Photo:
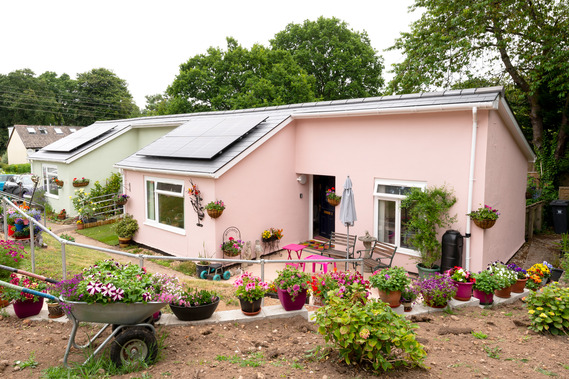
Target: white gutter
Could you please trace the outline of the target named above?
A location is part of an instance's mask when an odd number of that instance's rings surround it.
[[[476,153],[476,146],[478,123],[477,107],[473,107],[472,110],[473,119],[472,134],[469,177],[468,190],[467,211],[468,215],[472,210],[473,188],[474,180],[474,173]],[[466,239],[465,244],[465,265],[466,270],[470,270],[470,262],[471,258],[470,253],[471,220],[470,216],[467,216],[466,228],[465,235]]]
[[[206,178],[210,178],[212,179],[217,178],[215,174],[208,173],[204,173],[181,171],[177,171],[161,169],[137,168],[115,164],[113,167],[123,170],[138,172],[149,173],[155,173],[169,175],[188,175],[192,177]]]

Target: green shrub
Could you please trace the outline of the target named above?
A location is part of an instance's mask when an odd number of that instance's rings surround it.
[[[123,218],[119,221],[114,224],[114,230],[118,237],[123,238],[131,238],[135,234],[139,227],[136,218],[135,220],[131,214],[125,214]]]
[[[531,291],[526,299],[529,317],[531,322],[530,329],[539,332],[549,332],[555,335],[568,334],[569,330],[569,288],[561,287],[558,283],[554,282],[542,288],[538,291]]]
[[[12,174],[19,174],[30,173],[31,171],[31,167],[29,163],[25,164],[4,164],[3,163],[2,168],[5,173]]]
[[[423,367],[423,362],[426,355],[422,345],[418,342],[414,331],[417,327],[395,312],[385,303],[355,296],[340,298],[333,295],[328,298],[327,305],[319,310],[316,314],[316,322],[319,326],[319,331],[324,337],[327,342],[332,342],[338,350],[341,357],[347,364],[371,365],[372,370],[377,373],[402,366],[418,366]]]

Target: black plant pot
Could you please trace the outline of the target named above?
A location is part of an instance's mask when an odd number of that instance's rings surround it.
[[[564,270],[557,268],[552,268],[551,270],[550,277],[551,278],[549,278],[551,282],[558,282],[560,278],[564,271]]]
[[[187,307],[170,304],[170,307],[175,316],[182,321],[194,321],[206,319],[210,318],[212,316],[219,304],[219,296],[214,303],[198,306]]]

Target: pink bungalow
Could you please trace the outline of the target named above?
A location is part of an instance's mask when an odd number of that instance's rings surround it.
[[[242,240],[256,242],[264,230],[272,227],[284,230],[281,246],[327,236],[333,231],[345,233],[346,229],[339,219],[339,207],[335,208],[325,201],[325,192],[333,186],[340,195],[347,175],[352,179],[357,218],[349,233],[362,237],[366,231],[380,240],[398,246],[394,263],[416,272],[414,257],[418,255],[406,242],[405,222],[402,218],[400,204],[407,188],[445,185],[453,190],[458,200],[450,213],[457,215],[457,222],[451,227],[464,235],[463,265],[476,272],[493,260],[507,261],[524,242],[525,192],[528,162],[533,162],[535,157],[505,99],[503,89],[497,87],[301,104],[222,112],[212,112],[148,118],[158,123],[177,123],[179,127],[115,165],[122,170],[130,201],[126,208],[139,222],[140,228],[135,241],[176,256],[195,257],[204,250],[222,256],[220,248],[225,230],[232,226],[240,229]],[[187,192],[192,182],[201,191],[202,205],[222,199],[227,208],[219,218],[204,217],[200,221]],[[465,214],[485,204],[499,209],[501,215],[494,228],[483,230],[475,226]],[[363,249],[359,240],[356,249]]]

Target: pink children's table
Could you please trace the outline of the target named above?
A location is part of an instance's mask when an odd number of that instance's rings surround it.
[[[311,255],[307,257],[306,256],[305,260],[317,260],[322,262],[313,262],[312,264],[313,272],[315,272],[316,268],[316,264],[318,264],[322,265],[322,269],[324,273],[327,273],[328,269],[328,265],[333,263],[334,267],[335,268],[336,268],[336,264],[332,258],[320,255]],[[303,271],[304,271],[306,263],[303,263]]]
[[[283,247],[288,253],[288,260],[292,260],[291,252],[292,254],[293,250],[296,254],[298,259],[301,259],[302,255],[302,250],[307,247],[305,245],[293,244],[289,244]],[[299,263],[287,263],[287,265],[289,265],[293,266],[297,268],[299,267]],[[304,264],[303,267],[304,269]]]

